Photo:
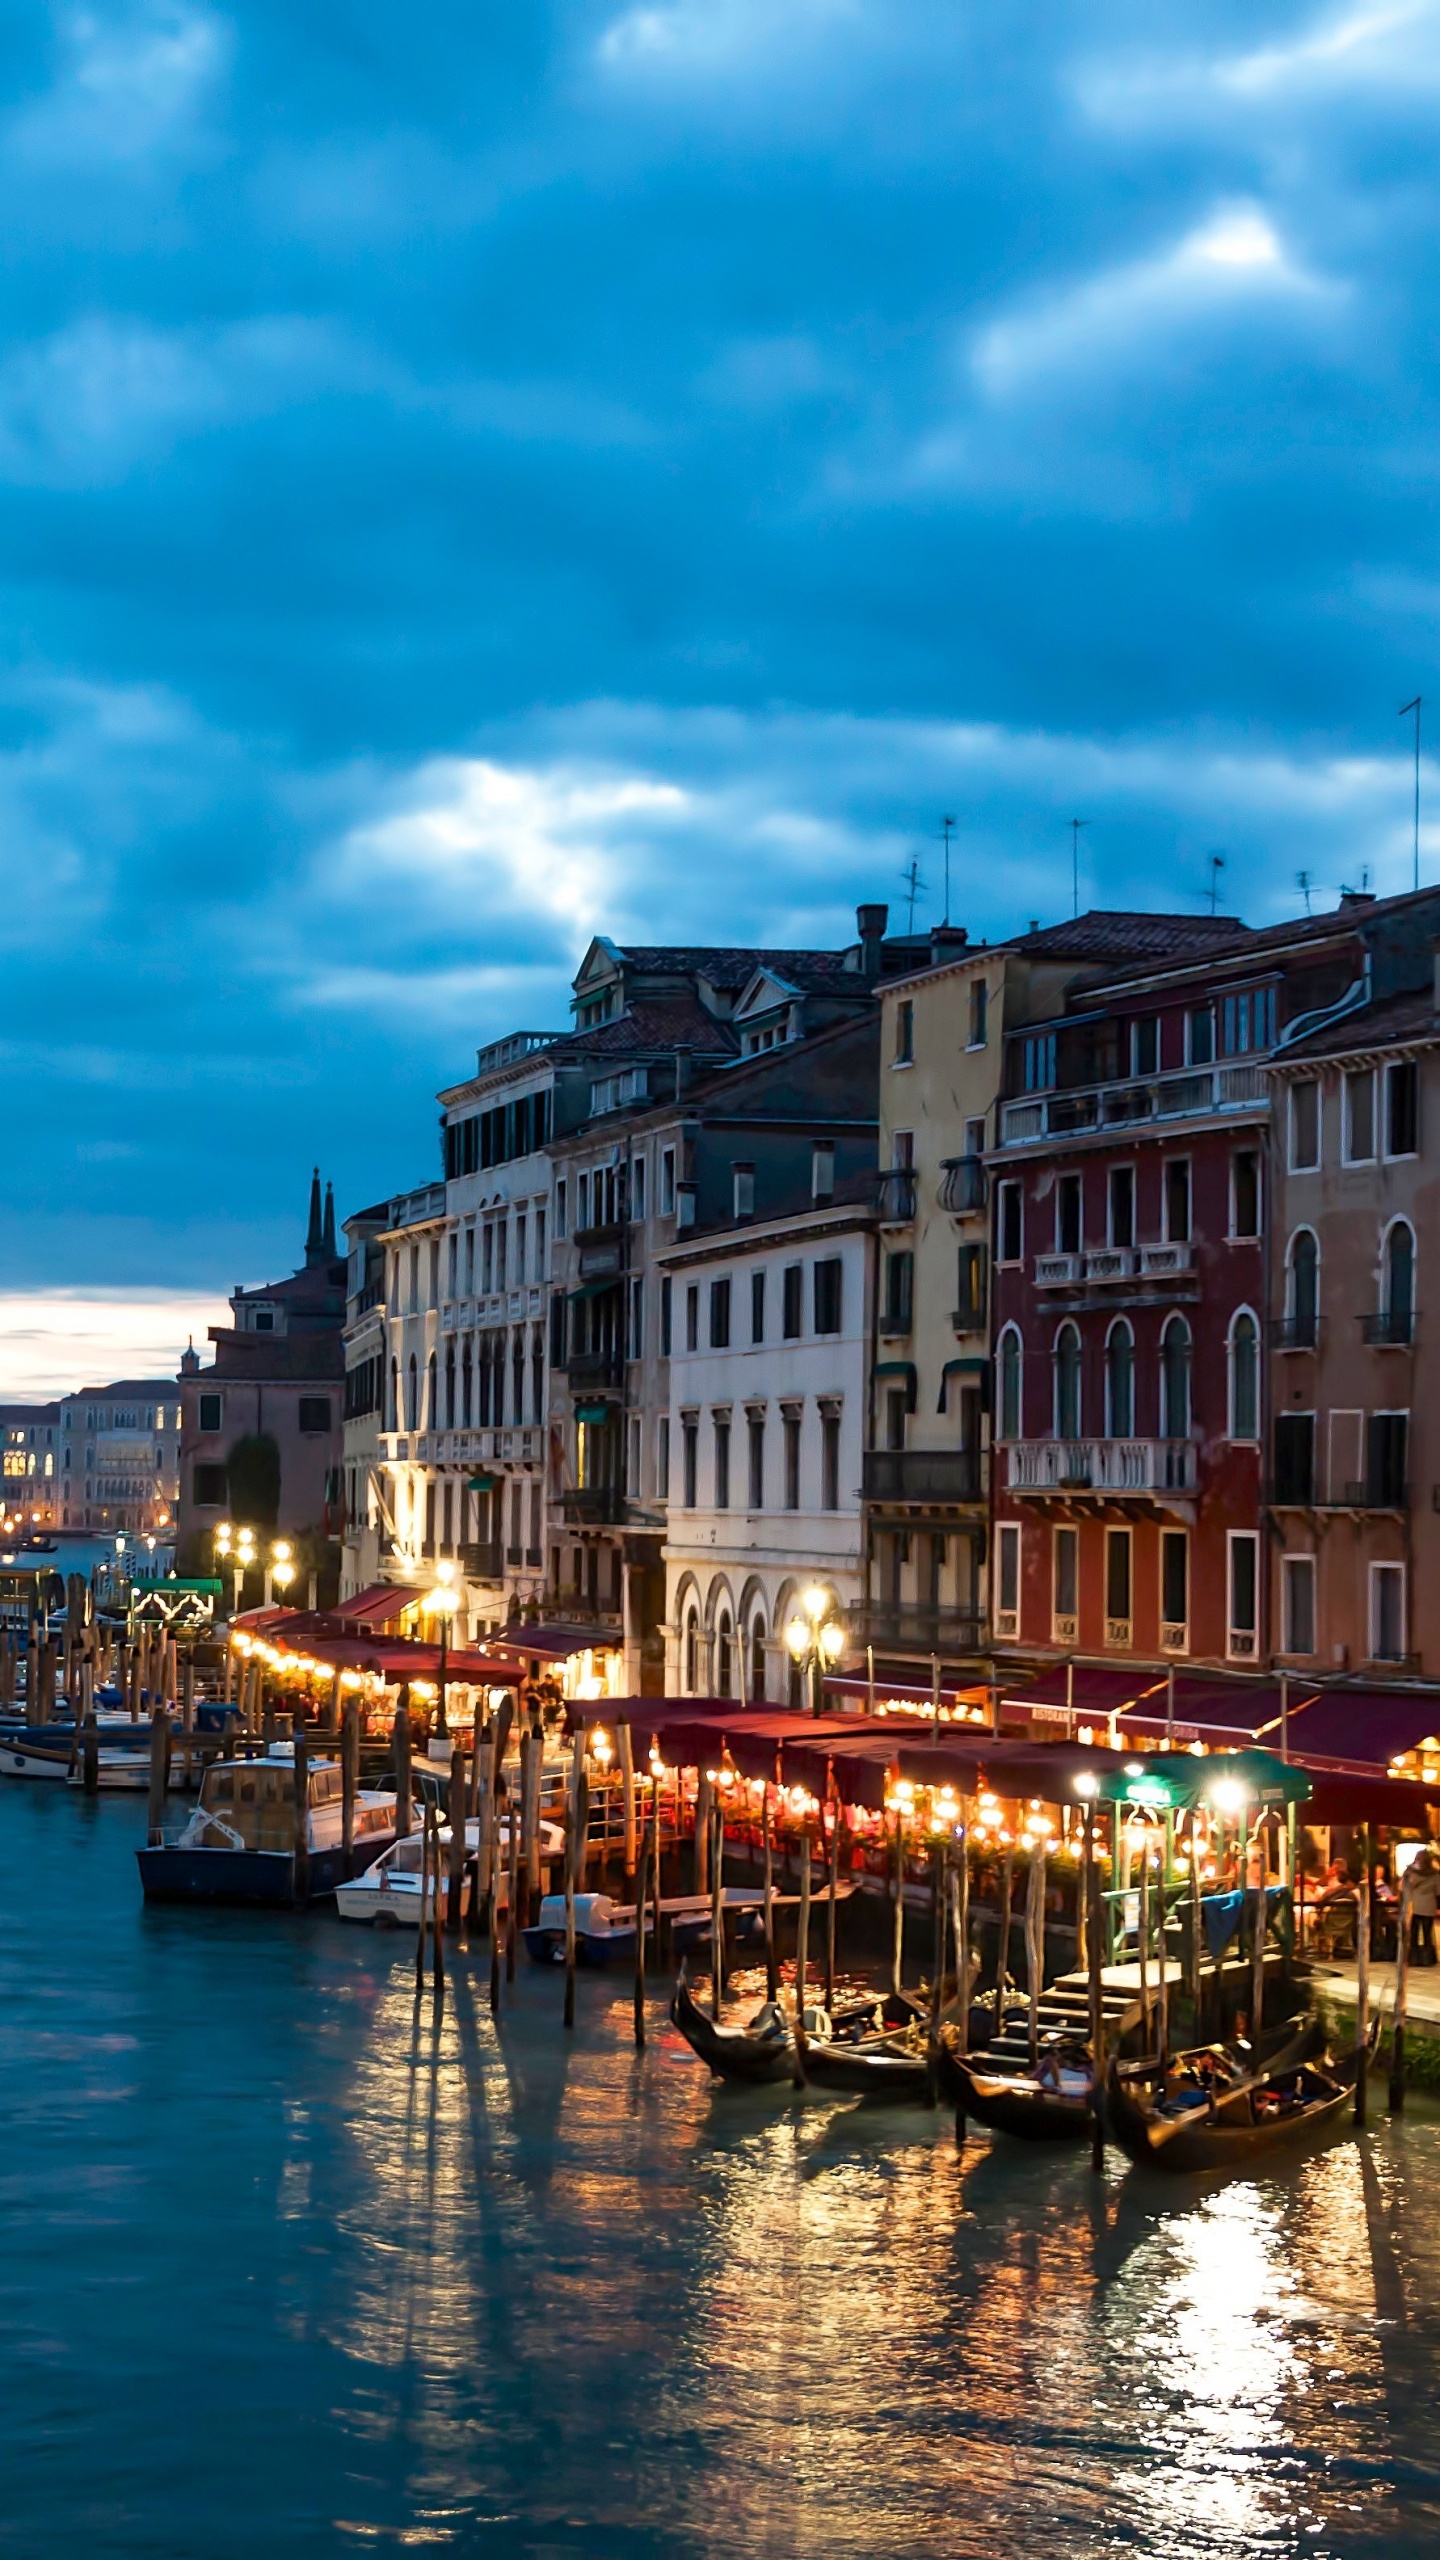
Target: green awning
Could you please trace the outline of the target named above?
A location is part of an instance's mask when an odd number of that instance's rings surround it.
[[[1222,1813],[1236,1815],[1260,1805],[1304,1802],[1312,1793],[1310,1777],[1272,1753],[1259,1748],[1199,1755],[1181,1751],[1139,1754],[1100,1776],[1096,1792],[1102,1802],[1174,1811],[1199,1803]]]
[[[584,1281],[567,1293],[570,1303],[595,1299],[619,1287],[621,1275],[617,1272],[608,1277]]]
[[[990,1375],[990,1362],[985,1356],[956,1356],[943,1365],[936,1411],[943,1414],[947,1409],[948,1385],[952,1375],[969,1375],[976,1378],[986,1392],[985,1409],[988,1409],[988,1390]]]
[[[491,1473],[479,1473],[466,1480],[466,1491],[480,1493],[489,1493],[495,1489],[496,1479]]]
[[[604,1424],[617,1409],[613,1404],[594,1401],[580,1401],[575,1405],[575,1419],[589,1425]]]
[[[872,1375],[875,1380],[893,1379],[904,1383],[907,1394],[907,1410],[912,1413],[916,1410],[917,1387],[917,1372],[914,1364],[906,1361],[883,1361],[875,1364]]]

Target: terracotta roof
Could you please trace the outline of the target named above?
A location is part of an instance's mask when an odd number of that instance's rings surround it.
[[[1424,1039],[1440,1040],[1440,1028],[1434,990],[1429,987],[1402,993],[1342,1017],[1328,1027],[1321,1027],[1304,1039],[1287,1045],[1274,1055],[1274,1063],[1282,1066],[1292,1059],[1319,1059]]]
[[[726,1058],[738,1050],[738,1036],[693,999],[679,996],[673,1000],[638,1000],[618,1019],[564,1036],[554,1044],[554,1054],[562,1060],[568,1054],[589,1059],[625,1058],[686,1046]]]
[[[1171,959],[1254,939],[1242,920],[1233,917],[1093,909],[1075,919],[1012,938],[1007,945],[1031,957],[1088,958],[1125,960]]]
[[[775,950],[749,947],[619,946],[621,959],[639,972],[694,971],[715,986],[739,990],[759,967],[793,970],[805,968],[837,974],[843,966],[844,953],[819,950]]]

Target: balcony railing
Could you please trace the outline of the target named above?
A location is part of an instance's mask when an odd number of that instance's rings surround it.
[[[1404,1511],[1410,1508],[1411,1490],[1408,1484],[1380,1479],[1370,1479],[1365,1481],[1350,1481],[1345,1484],[1343,1507],[1356,1510],[1379,1511]]]
[[[916,1174],[913,1168],[893,1168],[877,1175],[878,1216],[883,1224],[909,1224],[916,1216],[917,1192]]]
[[[863,1455],[863,1499],[870,1503],[973,1503],[985,1499],[985,1459],[981,1450],[870,1450]]]
[[[942,1178],[938,1192],[939,1204],[948,1213],[957,1215],[984,1209],[988,1196],[988,1182],[983,1158],[976,1154],[941,1161]]]
[[[1036,1255],[1034,1265],[1035,1286],[1042,1288],[1110,1287],[1135,1280],[1152,1283],[1189,1276],[1193,1268],[1193,1248],[1188,1241],[1150,1243],[1136,1247],[1108,1247],[1084,1252],[1077,1250]]]
[[[1013,1494],[1047,1494],[1159,1496],[1195,1493],[1197,1479],[1196,1446],[1191,1440],[1089,1439],[1052,1439],[1008,1443],[1008,1485]]]
[[[566,1372],[573,1391],[603,1388],[617,1389],[623,1384],[625,1364],[619,1353],[611,1348],[597,1351],[571,1352],[566,1363]]]
[[[904,1604],[874,1604],[849,1613],[847,1621],[851,1652],[865,1648],[926,1657],[978,1654],[985,1642],[986,1630],[983,1614]]]
[[[1285,1352],[1314,1349],[1317,1341],[1318,1321],[1315,1311],[1288,1314],[1271,1320],[1268,1328],[1271,1347],[1276,1351]]]
[[[564,1521],[572,1525],[612,1525],[624,1521],[627,1497],[619,1487],[596,1487],[567,1491],[561,1496]]]
[[[499,1541],[465,1543],[459,1547],[458,1553],[463,1573],[469,1580],[499,1582],[503,1579],[503,1551]]]
[[[1264,1070],[1254,1062],[1186,1071],[1136,1082],[1115,1082],[1086,1089],[1060,1090],[1003,1104],[1000,1115],[1000,1145],[1005,1148],[1036,1144],[1052,1138],[1146,1121],[1167,1121],[1255,1107],[1268,1101]]]
[[[1412,1347],[1414,1340],[1414,1322],[1412,1309],[1379,1309],[1363,1314],[1359,1319],[1364,1343],[1373,1347]]]
[[[1079,1251],[1036,1255],[1034,1273],[1036,1286],[1041,1288],[1078,1286],[1082,1277],[1084,1259]]]

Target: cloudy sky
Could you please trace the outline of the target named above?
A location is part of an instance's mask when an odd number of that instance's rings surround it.
[[[289,1262],[316,1157],[349,1208],[434,1166],[434,1093],[487,1037],[558,1021],[586,937],[839,940],[859,897],[901,898],[901,869],[917,854],[938,913],[940,816],[958,819],[952,911],[979,932],[1069,908],[1069,817],[1082,814],[1086,899],[1196,907],[1218,849],[1228,903],[1262,921],[1351,882],[1409,883],[1411,786],[1400,703],[1434,683],[1439,4],[981,7],[972,0],[439,0],[431,9],[151,0],[55,9],[1,0],[0,203],[7,249],[0,317],[0,819],[8,862],[3,1051],[9,1109],[0,1288],[177,1295],[174,1317]],[[1440,871],[1440,797],[1427,766],[1426,876]]]

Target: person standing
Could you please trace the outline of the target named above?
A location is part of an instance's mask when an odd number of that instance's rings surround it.
[[[1411,1956],[1413,1964],[1432,1967],[1436,1964],[1435,1925],[1437,1910],[1440,1905],[1440,1870],[1431,1851],[1425,1850],[1413,1861],[1410,1872],[1411,1900]]]

